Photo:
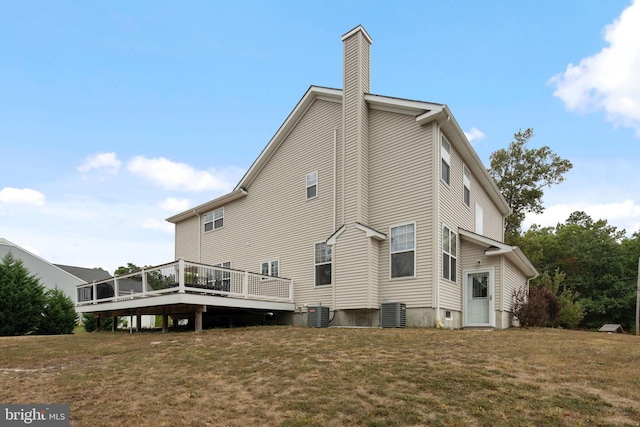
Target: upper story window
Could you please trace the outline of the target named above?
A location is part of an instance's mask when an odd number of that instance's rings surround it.
[[[326,242],[315,243],[315,286],[324,285],[330,285],[332,282],[332,246],[326,244]]]
[[[463,200],[466,206],[470,207],[470,173],[466,165],[463,165]]]
[[[317,170],[306,175],[306,195],[307,199],[309,199],[317,197],[318,191],[317,187],[318,175]]]
[[[413,223],[390,228],[390,248],[391,278],[408,277],[415,277],[415,225]]]
[[[277,260],[271,260],[273,261],[269,261],[261,263],[261,274],[264,276],[274,276],[274,277],[279,275],[279,261]]]
[[[457,234],[445,226],[443,226],[442,245],[442,270],[443,278],[456,282],[457,280]]]
[[[222,228],[224,224],[224,206],[213,211],[209,212],[204,215],[204,232],[210,231],[214,229]]]
[[[441,178],[446,184],[450,184],[450,174],[451,152],[451,148],[450,144],[442,134],[441,141],[441,147],[442,145],[441,154],[441,161],[442,165]]]

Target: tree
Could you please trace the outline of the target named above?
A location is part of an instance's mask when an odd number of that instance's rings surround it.
[[[53,289],[49,289],[45,294],[45,301],[40,325],[36,333],[44,335],[67,334],[73,333],[77,322],[77,316],[73,301],[61,290],[56,287]]]
[[[45,302],[44,289],[36,276],[31,274],[21,261],[17,259],[9,252],[4,256],[0,265],[0,336],[22,335],[33,332],[37,329],[40,323]]]
[[[124,266],[120,266],[114,271],[114,275],[119,276],[117,275],[122,275],[139,272],[143,269],[142,268],[134,264],[129,262],[126,267]],[[134,276],[129,279],[134,280],[140,281],[142,280],[140,276]]]
[[[161,272],[156,270],[151,271],[146,271],[147,280],[147,284],[154,290],[166,289],[166,281]],[[124,266],[120,266],[114,271],[114,275],[118,276],[132,273],[136,273],[142,271],[142,268],[134,264],[129,262],[126,267]],[[138,281],[142,281],[142,275],[135,275],[128,278],[129,280]],[[145,269],[151,266],[144,266]]]
[[[560,318],[560,325],[571,327],[576,324],[590,328],[599,328],[605,323],[620,323],[626,329],[633,325],[635,317],[636,286],[638,257],[640,257],[640,236],[637,232],[632,238],[627,238],[624,230],[619,230],[604,220],[595,221],[584,212],[573,212],[564,224],[558,224],[555,228],[532,226],[521,238],[519,245],[543,277],[545,273],[552,275],[554,271],[562,271],[567,277],[555,290],[562,307]]]
[[[512,244],[518,240],[526,213],[542,213],[544,209],[542,203],[543,189],[564,181],[564,174],[572,168],[571,162],[558,156],[547,145],[537,149],[527,149],[526,145],[533,136],[533,129],[529,128],[524,131],[520,130],[514,134],[514,139],[507,149],[500,149],[491,154],[489,174],[493,177],[512,210],[511,214],[505,218],[505,242]]]

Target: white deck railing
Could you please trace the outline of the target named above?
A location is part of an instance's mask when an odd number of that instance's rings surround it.
[[[143,268],[141,271],[124,275],[119,275],[109,279],[82,284],[77,286],[77,306],[96,304],[159,296],[172,293],[189,293],[249,299],[255,299],[279,302],[293,302],[293,280],[278,277],[266,276],[254,273],[198,263],[189,262],[181,260],[157,266]]]

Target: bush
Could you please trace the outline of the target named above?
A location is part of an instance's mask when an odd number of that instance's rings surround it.
[[[44,335],[67,334],[73,333],[77,320],[77,316],[73,301],[61,290],[57,288],[48,290],[45,294],[45,301],[42,316],[37,333]]]
[[[45,302],[44,289],[36,276],[31,274],[21,261],[17,259],[9,252],[4,256],[0,265],[0,336],[22,335],[34,332],[39,327]]]
[[[565,288],[558,297],[561,305],[561,309],[559,315],[559,324],[566,328],[576,328],[585,316],[585,311],[582,305],[577,299],[579,294],[570,290]]]
[[[536,327],[553,326],[558,320],[561,309],[561,305],[558,299],[551,290],[543,286],[530,287],[528,293],[526,288],[521,288],[514,293],[515,302],[514,305],[514,315],[518,320],[522,327]]]

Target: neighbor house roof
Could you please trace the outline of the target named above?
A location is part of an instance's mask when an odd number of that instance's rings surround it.
[[[100,268],[88,268],[55,264],[53,264],[57,267],[87,282],[99,281],[105,279],[112,277],[108,272]]]

